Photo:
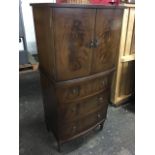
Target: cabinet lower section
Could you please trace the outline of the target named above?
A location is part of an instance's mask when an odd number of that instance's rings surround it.
[[[97,127],[97,126],[101,127],[99,128],[102,129],[104,124],[105,119],[102,119],[102,120],[98,122],[93,125],[91,124],[92,125],[88,128],[87,128],[80,131],[79,129],[79,132],[75,132],[74,129],[73,131],[71,127],[71,130],[69,129],[68,128],[67,126],[67,130],[63,131],[62,134],[67,133],[66,131],[70,131],[68,130],[72,131],[70,133],[70,135],[66,138],[64,140],[62,136],[61,139],[59,139],[58,143],[62,144],[69,141],[84,135],[86,134]],[[79,128],[81,128],[80,126]]]
[[[65,141],[69,139],[73,139],[73,137],[77,137],[83,133],[84,133],[98,124],[103,120],[105,120],[104,112],[102,111],[98,111],[96,112],[91,114],[86,117],[85,117],[82,119],[78,119],[72,122],[68,123],[64,124],[66,125],[59,126],[59,129],[60,141]]]
[[[111,74],[114,72],[112,71],[105,74],[97,74],[91,77],[89,76],[81,80],[81,78],[77,79],[75,83],[73,83],[69,80],[64,83],[58,82],[54,82],[50,79],[44,73],[40,72],[42,87],[43,92],[44,102],[45,117],[48,130],[53,132],[59,144],[61,144],[78,137],[88,132],[93,129],[99,125],[101,129],[106,118],[108,105],[111,79]]]

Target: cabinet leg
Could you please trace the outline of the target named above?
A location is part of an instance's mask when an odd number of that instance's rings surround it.
[[[46,128],[49,133],[50,131],[48,124],[46,124]]]
[[[103,128],[104,123],[101,123],[100,126],[100,130],[104,129]]]
[[[58,152],[61,152],[61,144],[62,143],[58,142]]]

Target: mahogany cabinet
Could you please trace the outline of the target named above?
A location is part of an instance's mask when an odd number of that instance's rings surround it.
[[[57,140],[59,145],[70,140],[80,136],[100,125],[102,129],[104,121],[105,121],[109,99],[112,75],[115,69],[115,66],[119,44],[123,10],[125,8],[118,6],[86,5],[64,4],[57,4],[43,3],[41,4],[31,4],[33,7],[33,11],[37,43],[40,66],[40,71],[43,94],[45,115],[47,127],[48,130],[53,132]]]

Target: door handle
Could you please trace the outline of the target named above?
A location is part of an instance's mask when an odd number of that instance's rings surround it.
[[[97,48],[99,44],[99,43],[98,39],[95,39],[94,48]]]
[[[89,47],[90,48],[94,48],[94,40],[91,40]]]
[[[93,40],[92,39],[89,45],[89,48],[97,48],[99,44],[99,41],[96,39]]]

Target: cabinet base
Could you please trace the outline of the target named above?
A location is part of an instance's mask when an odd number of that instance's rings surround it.
[[[75,137],[68,138],[70,139],[65,140],[61,141],[63,140],[59,141],[58,141],[57,145],[58,143],[58,152],[62,152],[62,148],[61,150],[63,144],[75,139],[86,134],[94,129],[99,126],[99,130],[100,132],[103,128],[105,120],[103,120],[101,121],[92,127],[85,131],[83,131],[83,132],[79,134],[74,136]]]

